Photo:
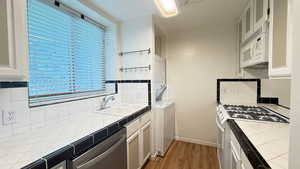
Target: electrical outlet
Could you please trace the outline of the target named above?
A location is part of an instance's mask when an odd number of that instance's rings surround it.
[[[3,110],[2,111],[2,117],[3,125],[7,125],[16,123],[16,112],[12,110],[7,111]]]

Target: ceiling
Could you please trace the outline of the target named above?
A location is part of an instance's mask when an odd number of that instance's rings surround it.
[[[248,0],[178,0],[177,4],[180,4],[180,14],[172,18],[168,18],[156,17],[156,22],[163,27],[168,31],[187,30],[198,28],[207,28],[218,27],[226,25],[231,25],[236,22],[241,13],[243,8]],[[124,21],[136,18],[143,16],[155,15],[159,16],[159,13],[155,5],[154,0],[89,0],[100,8],[119,20]]]
[[[158,14],[158,10],[157,10],[153,0],[89,0],[100,8],[108,13],[117,19],[121,21],[124,21],[137,18],[143,16],[148,16],[154,14]]]

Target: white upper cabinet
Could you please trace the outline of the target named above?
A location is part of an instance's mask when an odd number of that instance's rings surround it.
[[[269,36],[270,34],[269,43],[269,74],[271,78],[277,78],[290,77],[291,73],[291,45],[292,47],[291,40],[291,32],[290,28],[291,26],[290,21],[291,17],[289,17],[290,13],[289,6],[289,0],[270,0],[270,23]]]
[[[237,75],[241,77],[243,76],[241,62],[242,64],[241,59],[241,53],[242,55],[241,50],[243,37],[242,36],[242,20],[240,19],[237,24],[237,50],[238,57],[237,58],[238,62],[236,63],[238,63],[237,70]]]
[[[242,14],[242,36],[243,42],[248,41],[253,37],[258,30],[260,30],[260,32],[258,33],[265,32],[266,29],[265,28],[268,18],[269,0],[249,0],[246,7],[245,8],[243,13]]]
[[[253,32],[253,1],[250,0],[247,5],[247,7],[246,7],[242,17],[242,22],[243,34],[242,38],[243,36],[243,41],[247,40],[252,34]]]
[[[268,11],[269,5],[268,0],[253,0],[253,16],[254,32],[255,32],[261,28],[264,23],[266,23],[266,22],[268,18]]]
[[[22,81],[27,80],[28,68],[27,64],[28,52],[27,29],[27,0],[19,0],[15,1],[9,0],[1,0],[0,3],[0,49],[1,53],[0,60],[0,81],[12,81],[10,80],[18,81]]]
[[[291,74],[291,56],[292,46],[291,39],[292,35],[291,24],[291,9],[290,0],[249,0],[247,5],[242,14],[242,41],[240,47],[240,67],[243,68],[249,67],[253,68],[258,67],[267,70],[270,78],[290,78]]]
[[[244,68],[250,66],[252,64],[253,52],[253,44],[251,43],[249,43],[242,48],[241,49],[240,58],[241,56],[240,60],[240,64],[241,68]]]

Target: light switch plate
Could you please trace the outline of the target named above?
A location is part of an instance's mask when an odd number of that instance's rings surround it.
[[[7,125],[16,123],[16,112],[12,110],[2,110],[2,117],[3,125]]]

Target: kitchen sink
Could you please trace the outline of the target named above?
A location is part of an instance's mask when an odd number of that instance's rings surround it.
[[[130,105],[119,105],[115,106],[109,107],[108,108],[101,110],[96,110],[95,113],[100,114],[104,114],[120,116],[126,116],[131,114],[136,110],[134,106]]]

